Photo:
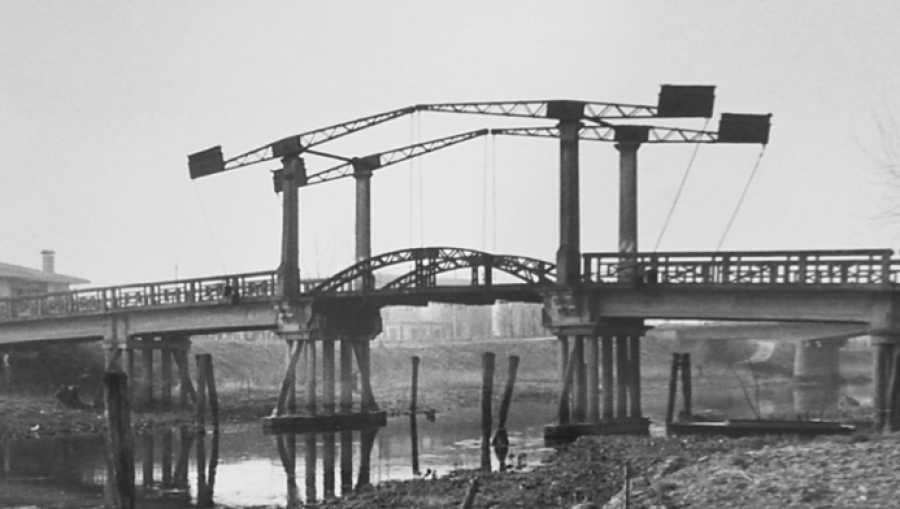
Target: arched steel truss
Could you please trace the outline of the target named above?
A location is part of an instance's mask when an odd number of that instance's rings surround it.
[[[438,274],[466,268],[471,268],[471,286],[489,286],[493,284],[492,270],[497,270],[509,274],[526,283],[538,285],[553,283],[555,279],[555,265],[541,260],[525,257],[505,255],[497,255],[469,249],[442,247],[427,247],[400,250],[383,254],[358,263],[336,274],[313,289],[311,293],[370,290],[374,289],[374,273],[382,268],[408,263],[414,263],[414,269],[379,288],[383,290],[402,289],[429,288],[436,286]]]

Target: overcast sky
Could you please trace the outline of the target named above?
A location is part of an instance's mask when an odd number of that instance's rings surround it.
[[[883,144],[877,123],[900,113],[900,3],[811,1],[693,2],[516,1],[172,2],[28,1],[4,0],[0,12],[0,261],[39,268],[41,249],[55,249],[58,271],[104,285],[275,269],[280,243],[280,199],[272,192],[271,162],[191,181],[187,169],[187,155],[220,144],[227,158],[290,135],[417,103],[562,99],[654,105],[662,83],[717,85],[716,116],[707,127],[715,130],[720,112],[773,113],[771,141],[722,249],[757,250],[900,247],[900,224],[880,218],[900,197],[880,171]],[[558,241],[558,143],[545,139],[499,138],[471,141],[377,173],[373,180],[373,249],[376,253],[418,245],[449,245],[553,259]],[[715,250],[760,153],[760,146],[701,146],[659,250]],[[308,275],[327,275],[353,262],[353,183],[350,179],[301,191],[301,269]],[[582,250],[611,251],[617,248],[617,153],[611,144],[581,144]],[[358,156],[481,127],[553,125],[546,121],[428,113],[396,120],[320,148],[349,156]],[[640,152],[640,249],[653,251],[694,147],[645,145]],[[332,161],[308,156],[310,172],[330,167]],[[702,129],[704,120],[678,122],[680,126]]]

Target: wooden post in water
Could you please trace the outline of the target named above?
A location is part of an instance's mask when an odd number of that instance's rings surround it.
[[[491,352],[485,352],[482,356],[483,374],[482,397],[482,433],[481,456],[481,470],[485,472],[490,472],[491,468],[490,451],[490,445],[492,426],[492,396],[493,380],[495,364],[495,355]]]
[[[110,470],[108,477],[109,489],[109,505],[116,509],[135,509],[135,480],[133,438],[131,427],[128,382],[125,374],[116,372],[106,372],[103,379],[107,426],[107,445],[108,463]]]
[[[142,485],[147,487],[151,486],[154,482],[154,437],[152,433],[146,433],[141,436],[143,454],[141,459],[142,461]]]
[[[668,424],[674,422],[674,415],[677,395],[678,373],[681,363],[681,354],[677,352],[673,354],[670,373],[667,412],[666,415],[666,423]]]
[[[342,429],[339,436],[340,442],[340,469],[341,489],[342,493],[349,493],[353,487],[353,430]]]
[[[412,370],[411,385],[410,408],[410,412],[414,414],[417,408],[418,378],[420,358],[417,356],[412,356],[411,359]]]
[[[307,410],[312,415],[316,415],[318,410],[317,393],[317,369],[316,364],[317,354],[316,341],[310,338],[307,342],[306,355],[307,355],[306,378],[305,376],[306,383]]]
[[[335,485],[336,446],[336,436],[335,432],[327,432],[322,434],[323,440],[322,448],[323,450],[323,497],[326,499],[334,498],[336,494]]]
[[[558,421],[561,425],[570,422],[571,415],[569,411],[569,394],[574,383],[575,373],[575,357],[573,356],[569,358],[568,364],[566,367],[562,387],[560,393],[558,412]]]
[[[288,360],[285,374],[282,381],[282,385],[274,412],[276,416],[284,415],[286,411],[290,411],[290,397],[294,390],[295,384],[295,380],[296,366],[306,343],[305,341],[295,340],[289,342],[291,354]]]
[[[509,366],[507,382],[504,391],[502,398],[499,416],[499,423],[498,428],[505,428],[508,414],[510,407],[520,359],[518,356],[513,355],[509,357]]]
[[[304,438],[305,479],[306,493],[306,504],[311,505],[317,501],[317,433],[305,433]]]
[[[681,357],[682,382],[684,413],[685,417],[688,421],[692,420],[692,394],[691,371],[691,362],[689,353],[684,353]]]

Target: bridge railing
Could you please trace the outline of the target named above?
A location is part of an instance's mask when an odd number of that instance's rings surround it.
[[[276,296],[276,271],[267,271],[243,274],[213,277],[75,290],[71,291],[0,299],[0,321],[34,318],[96,313],[125,309],[160,307],[210,303],[230,303],[242,300],[267,300]],[[302,281],[304,292],[320,281]]]
[[[789,284],[826,285],[888,285],[900,281],[900,260],[892,258],[892,250],[845,250],[837,251],[705,252],[637,253],[631,256],[618,253],[588,253],[583,255],[583,273],[585,282],[604,283],[616,283],[624,281],[635,281],[650,284]]]

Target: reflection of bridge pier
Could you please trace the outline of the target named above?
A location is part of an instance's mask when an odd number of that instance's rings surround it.
[[[295,507],[319,501],[318,471],[320,464],[322,469],[322,497],[327,500],[338,495],[336,484],[336,469],[340,469],[340,493],[350,493],[354,488],[353,473],[354,433],[359,432],[359,464],[355,488],[370,485],[371,455],[379,427],[365,427],[357,430],[347,429],[339,431],[331,431],[300,433],[280,433],[275,435],[275,444],[287,478],[287,497],[288,507]],[[302,436],[303,445],[304,469],[303,473],[305,491],[302,500],[297,484],[297,437]],[[317,448],[321,442],[321,461]],[[338,447],[340,456],[338,464]]]

